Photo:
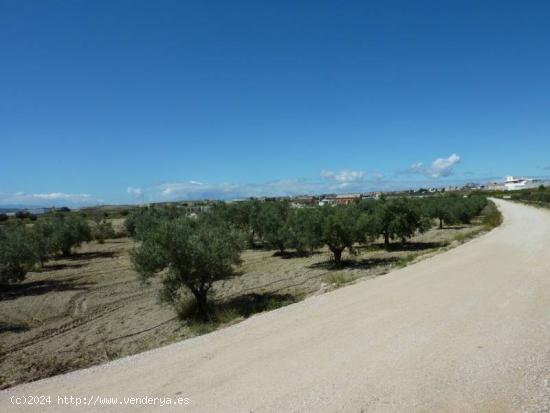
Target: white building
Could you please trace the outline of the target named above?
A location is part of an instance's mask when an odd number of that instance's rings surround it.
[[[505,183],[504,181],[504,186],[505,190],[510,191],[525,189],[535,188],[542,184],[542,181],[533,179],[515,177],[513,176],[507,176]]]

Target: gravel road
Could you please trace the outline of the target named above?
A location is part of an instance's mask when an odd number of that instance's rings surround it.
[[[517,204],[496,200],[506,219],[501,227],[464,245],[411,266],[267,313],[257,315],[238,324],[209,334],[99,366],[0,391],[0,411],[68,411],[254,412],[379,412],[487,412],[550,411],[550,212]],[[12,405],[12,397],[49,396],[51,405]],[[59,405],[58,395],[78,397],[92,406]],[[102,405],[98,397],[118,397],[116,405]],[[143,397],[158,397],[155,405],[134,405],[146,402]],[[178,396],[183,405],[159,405],[170,401],[176,403]],[[131,406],[127,397],[138,397]]]

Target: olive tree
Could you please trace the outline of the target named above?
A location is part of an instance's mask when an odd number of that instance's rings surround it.
[[[125,219],[124,226],[128,234],[137,240],[140,240],[166,219],[173,219],[179,216],[184,216],[186,211],[175,207],[165,207],[152,205],[152,206],[136,208],[129,213]]]
[[[291,210],[287,219],[289,235],[288,243],[289,247],[294,248],[300,253],[312,252],[323,245],[323,216],[320,208],[301,208]]]
[[[380,200],[376,205],[375,209],[368,217],[366,221],[370,235],[375,236],[379,235],[383,236],[385,248],[388,249],[390,245],[390,238],[394,237],[392,221],[393,222],[394,217],[393,212],[391,207],[392,201],[384,200]]]
[[[23,225],[8,225],[0,227],[0,284],[8,284],[20,282],[24,279],[28,269],[34,265],[36,261],[36,257],[32,250],[32,247],[30,242],[28,229]]]
[[[338,206],[333,208],[329,207],[323,210],[326,215],[323,221],[322,238],[325,243],[333,254],[335,263],[340,264],[342,253],[347,247],[351,251],[357,235],[356,228],[356,218],[355,210],[350,206]]]
[[[172,220],[166,219],[146,234],[142,234],[142,244],[132,251],[131,258],[134,268],[146,280],[159,274],[162,278],[163,290],[163,297],[173,305],[177,307],[182,291],[186,289],[193,295],[196,303],[197,315],[201,318],[206,319],[210,317],[208,301],[208,294],[214,282],[225,278],[233,274],[233,267],[240,263],[240,253],[243,247],[242,236],[228,225],[202,218],[194,219],[180,217]]]
[[[388,206],[390,213],[390,232],[393,237],[400,239],[402,243],[405,243],[407,239],[415,235],[416,232],[423,232],[429,229],[431,223],[427,220],[423,219],[420,209],[415,203],[405,198],[401,198],[391,202]]]
[[[439,228],[442,229],[444,224],[451,225],[457,222],[457,218],[453,210],[452,205],[448,197],[435,197],[427,200],[425,204],[425,209],[424,213],[427,217],[439,220]]]
[[[91,229],[86,220],[80,216],[74,215],[61,215],[52,219],[53,231],[53,241],[57,251],[61,251],[63,256],[70,256],[73,248],[80,246],[84,242],[90,241],[92,237]]]
[[[261,210],[258,217],[260,225],[260,235],[267,245],[273,248],[278,249],[280,253],[284,253],[287,247],[290,236],[288,221],[288,217],[290,209],[288,202],[282,201],[271,201],[262,205]]]
[[[55,233],[55,227],[50,219],[42,219],[34,224],[30,230],[29,241],[33,252],[38,262],[39,262],[42,267],[47,259],[56,252],[56,247],[54,235]]]
[[[221,219],[246,235],[248,246],[254,249],[255,245],[255,238],[261,230],[260,225],[259,214],[261,210],[261,203],[257,200],[248,200],[231,203],[220,203],[212,205],[211,213],[217,216]]]
[[[384,245],[387,250],[390,246],[390,240],[397,238],[404,242],[418,231],[422,232],[428,229],[430,225],[429,221],[423,218],[420,206],[409,199],[402,198],[396,199],[384,199],[378,202],[372,212],[366,215],[364,213],[359,220],[360,226],[365,228],[369,235],[374,236],[382,236],[384,240]]]
[[[451,209],[457,221],[463,224],[470,224],[472,219],[479,215],[488,202],[486,198],[481,196],[473,196],[465,198],[451,197],[450,202]]]
[[[92,231],[93,238],[99,242],[100,244],[104,243],[105,239],[114,238],[115,236],[115,232],[113,226],[111,222],[106,220],[107,219],[102,219],[102,220],[95,222]]]

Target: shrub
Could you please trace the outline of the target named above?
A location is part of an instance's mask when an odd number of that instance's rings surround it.
[[[4,213],[0,213],[0,222],[4,222],[8,220],[9,218],[9,216],[8,215]]]
[[[15,217],[18,219],[24,219],[29,218],[30,214],[28,211],[22,211],[20,210],[15,213]]]
[[[399,258],[397,264],[398,267],[405,267],[411,263],[416,259],[416,255],[414,254],[407,254],[407,255],[400,257]]]
[[[113,226],[111,222],[106,220],[102,220],[95,223],[92,229],[92,237],[100,243],[104,243],[105,239],[115,238],[116,235]]]
[[[334,272],[327,274],[324,278],[324,282],[325,282],[332,285],[336,287],[340,287],[351,282],[355,280],[354,276],[349,274],[345,274],[341,272]]]
[[[486,229],[490,230],[501,225],[503,218],[501,213],[498,209],[493,202],[490,202],[485,209],[483,213],[483,224]]]

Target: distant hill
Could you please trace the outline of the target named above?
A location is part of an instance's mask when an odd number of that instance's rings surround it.
[[[0,205],[0,213],[11,213],[16,212],[21,210],[25,210],[36,213],[44,212],[49,209],[48,207],[32,205],[14,204],[8,204],[6,205]]]

